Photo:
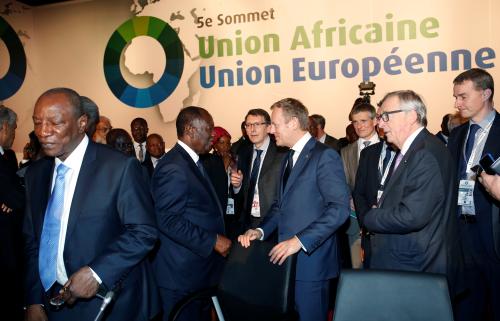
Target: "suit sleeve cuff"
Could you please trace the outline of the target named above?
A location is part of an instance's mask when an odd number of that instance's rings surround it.
[[[307,253],[307,250],[303,244],[297,236],[295,235],[294,237],[297,239],[303,251]]]
[[[101,278],[97,275],[93,269],[89,267],[92,273],[94,278],[96,279],[99,284],[102,284],[102,282]]]
[[[258,239],[261,241],[264,240],[264,233],[263,229],[259,228],[256,228],[256,230],[260,231],[262,236]]]

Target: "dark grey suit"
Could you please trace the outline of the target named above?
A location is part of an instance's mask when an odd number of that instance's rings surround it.
[[[334,149],[338,152],[340,151],[338,144],[338,140],[335,138],[327,134],[326,135],[326,136],[324,144]]]

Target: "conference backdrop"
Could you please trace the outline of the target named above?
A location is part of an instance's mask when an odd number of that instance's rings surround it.
[[[435,1],[368,0],[266,1],[222,0],[209,1],[195,0],[172,1],[162,0],[93,0],[31,8],[14,1],[0,1],[0,100],[17,112],[20,120],[14,148],[19,152],[27,139],[27,133],[32,129],[31,116],[35,99],[46,89],[58,86],[68,86],[96,101],[102,114],[111,118],[113,126],[128,129],[133,117],[143,117],[148,120],[150,131],[162,134],[170,147],[175,141],[175,116],[183,106],[196,105],[208,108],[217,124],[227,128],[236,140],[240,134],[239,125],[249,108],[268,108],[273,102],[286,97],[299,98],[312,113],[323,114],[327,120],[326,131],[336,136],[343,136],[353,102],[359,95],[358,83],[369,80],[377,85],[371,102],[376,103],[390,90],[412,89],[421,94],[427,104],[431,131],[437,131],[442,116],[453,111],[452,80],[461,71],[475,67],[487,69],[498,80],[497,53],[500,40],[494,31],[499,29],[499,2],[492,0],[464,1],[441,0]]]

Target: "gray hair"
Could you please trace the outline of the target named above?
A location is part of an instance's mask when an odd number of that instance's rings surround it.
[[[1,105],[0,108],[0,126],[3,126],[4,123],[7,123],[9,127],[13,127],[17,120],[17,114],[11,109],[5,106]]]
[[[417,115],[417,119],[418,123],[425,127],[427,124],[426,112],[426,107],[421,97],[415,92],[411,90],[402,90],[398,91],[394,91],[389,93],[385,95],[383,99],[381,100],[380,105],[382,105],[386,99],[396,96],[399,100],[400,104],[400,109],[405,111],[409,111],[414,110]]]

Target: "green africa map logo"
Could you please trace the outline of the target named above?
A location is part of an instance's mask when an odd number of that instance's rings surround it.
[[[0,78],[0,101],[9,98],[17,92],[23,83],[25,77],[27,64],[26,61],[26,57],[23,46],[19,38],[13,28],[8,24],[6,20],[0,17],[0,38],[6,45],[10,58],[10,65],[4,77]]]
[[[114,95],[122,102],[132,107],[143,108],[154,106],[164,101],[173,93],[177,86],[183,73],[184,65],[184,57],[182,44],[175,30],[171,28],[169,24],[158,18],[150,16],[140,16],[128,20],[119,27],[112,35],[107,45],[104,56],[104,72],[107,83]],[[157,40],[163,49],[167,58],[164,71],[160,79],[154,84],[147,88],[137,88],[127,83],[122,74],[120,68],[120,60],[122,53],[126,47],[134,38],[141,36],[148,36]]]

